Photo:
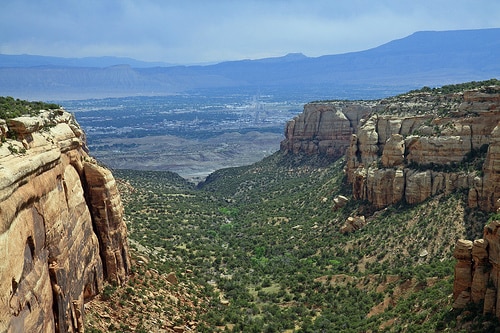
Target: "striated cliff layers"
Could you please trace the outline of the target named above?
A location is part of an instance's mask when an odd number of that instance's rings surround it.
[[[123,217],[123,208],[111,172],[97,164],[86,154],[83,133],[71,115],[63,110],[42,111],[38,117],[21,117],[5,121],[0,120],[0,135],[2,142],[0,149],[0,332],[83,332],[84,302],[101,291],[104,279],[119,284],[126,280],[130,263],[127,241],[127,232]]]
[[[346,171],[348,180],[352,185],[354,198],[371,201],[377,209],[402,201],[412,204],[421,202],[433,195],[440,193],[449,193],[461,189],[468,191],[470,207],[478,207],[487,211],[494,211],[500,207],[500,193],[497,189],[500,157],[500,130],[498,126],[500,119],[499,101],[500,87],[488,87],[487,92],[475,91],[445,95],[433,95],[424,93],[410,94],[381,101],[369,117],[361,121],[357,133],[353,134],[346,155]]]
[[[500,164],[500,107],[500,86],[490,86],[479,89],[456,93],[445,94],[428,92],[416,92],[377,101],[349,102],[345,101],[317,102],[307,104],[302,113],[286,124],[285,138],[281,143],[281,150],[289,153],[300,154],[322,154],[333,158],[346,157],[346,171],[348,182],[352,184],[354,198],[371,202],[378,209],[403,201],[412,204],[421,202],[433,195],[461,190],[468,191],[469,206],[492,212],[500,208]]]
[[[280,149],[295,154],[306,154],[308,155],[319,154],[335,158],[343,156],[349,146],[351,135],[355,133],[359,122],[361,118],[371,112],[371,109],[368,102],[365,104],[331,101],[333,102],[317,102],[306,104],[303,112],[287,123],[285,129],[285,139],[281,142]]]
[[[500,319],[500,221],[494,220],[484,227],[483,238],[472,241],[466,240],[458,240],[454,252],[454,256],[458,261],[455,267],[455,272],[453,296],[455,308],[463,308],[470,302],[477,304],[483,304],[483,314],[491,313]],[[470,137],[476,137],[476,141],[483,142],[488,145],[487,154],[482,169],[484,173],[483,177],[475,180],[469,191],[469,205],[491,211],[497,211],[500,207],[499,203],[500,159],[500,127],[496,116],[499,112],[500,100],[499,87],[491,88],[486,92],[468,92],[463,95],[469,107],[475,107],[483,112],[478,114],[485,118],[485,122],[492,122],[489,126],[480,127],[478,132]],[[485,134],[485,139],[481,140],[476,136]],[[494,125],[492,132],[488,130]]]
[[[281,144],[281,151],[298,154],[323,154],[334,157],[346,156],[345,172],[348,181],[352,186],[353,199],[369,201],[375,208],[379,209],[402,201],[413,204],[422,202],[433,195],[461,190],[467,192],[469,207],[491,212],[500,212],[500,86],[488,86],[473,90],[446,94],[429,91],[421,91],[372,102],[336,102],[312,103],[305,106],[303,113],[288,123],[286,127],[286,138]],[[491,221],[484,229],[483,238],[473,241],[458,239],[453,255],[456,259],[453,299],[455,308],[465,308],[468,303],[482,304],[484,313],[491,313],[500,319],[500,221]],[[351,232],[363,226],[365,222],[363,218],[355,216],[349,218],[341,228],[341,232]],[[334,198],[335,210],[349,199]],[[344,110],[357,110],[349,115]]]

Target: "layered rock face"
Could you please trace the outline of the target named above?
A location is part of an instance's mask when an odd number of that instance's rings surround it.
[[[280,150],[296,154],[304,154],[308,155],[319,154],[335,158],[343,156],[349,146],[351,135],[356,132],[356,129],[361,118],[372,111],[368,103],[365,104],[345,102],[335,102],[322,102],[306,104],[302,113],[287,123],[285,129],[285,140],[281,141]]]
[[[0,332],[83,332],[84,302],[100,292],[105,278],[118,285],[125,281],[130,265],[126,228],[123,218],[123,210],[113,177],[108,170],[97,165],[86,153],[82,131],[71,115],[63,110],[43,111],[38,117],[21,117],[0,123],[0,134],[2,141],[0,148]]]
[[[448,194],[458,190],[467,191],[469,207],[497,213],[500,208],[500,86],[490,86],[460,93],[436,94],[429,92],[417,92],[369,103],[344,102],[312,103],[305,106],[303,113],[288,123],[285,132],[286,138],[281,144],[281,150],[292,153],[323,154],[334,157],[342,157],[345,150],[347,180],[352,186],[353,198],[371,202],[378,209],[403,201],[412,204],[419,203],[434,195],[441,193]],[[491,313],[500,319],[500,221],[493,221],[485,227],[482,240],[458,240],[453,256],[457,259],[453,296],[455,308],[463,308],[470,302],[479,303],[484,302],[484,313]],[[344,233],[356,231],[365,224],[364,216],[353,216],[348,218],[340,230]],[[335,197],[333,209],[339,209],[350,199]],[[358,110],[348,115],[344,110]]]
[[[487,211],[494,211],[500,208],[500,165],[500,126],[500,87],[492,86],[480,89],[450,94],[433,94],[429,92],[417,92],[376,101],[340,101],[318,102],[306,104],[302,113],[286,124],[285,138],[281,143],[281,151],[296,154],[319,154],[334,158],[346,157],[346,171],[348,182],[352,184],[354,199],[368,200],[378,209],[403,201],[412,204],[421,202],[438,193],[449,193],[461,189],[469,191],[469,206],[473,208],[479,207]]]
[[[473,242],[468,240],[458,240],[454,252],[454,256],[458,261],[455,267],[454,287],[453,294],[454,302],[453,306],[460,309],[464,308],[470,302],[478,303],[483,302],[483,313],[491,313],[500,319],[500,295],[499,291],[500,285],[500,221],[493,221],[484,228],[483,239],[478,239]]]
[[[422,202],[429,197],[441,193],[450,193],[458,189],[469,190],[469,206],[489,211],[494,211],[500,208],[500,192],[497,188],[500,180],[500,128],[497,126],[500,120],[499,104],[500,88],[490,87],[485,91],[471,91],[443,96],[420,93],[397,98],[383,100],[375,107],[371,116],[361,121],[357,133],[352,135],[346,156],[347,162],[346,170],[348,181],[353,184],[353,198],[371,201],[379,209],[403,200],[411,204]]]

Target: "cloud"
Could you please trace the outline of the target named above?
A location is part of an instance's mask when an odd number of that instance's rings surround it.
[[[500,1],[434,0],[413,1],[403,0],[355,0],[345,1],[315,0],[255,0],[239,1],[221,0],[217,1],[195,0],[65,0],[4,0],[0,17],[0,53],[25,53],[74,57],[108,55],[129,56],[144,60],[161,60],[171,62],[186,63],[277,56],[292,52],[302,52],[310,56],[348,52],[370,48],[397,38],[401,38],[419,30],[443,30],[500,27]]]

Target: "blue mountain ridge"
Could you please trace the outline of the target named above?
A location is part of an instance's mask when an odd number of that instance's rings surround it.
[[[287,94],[305,94],[318,97],[345,98],[343,91],[358,91],[346,97],[376,98],[424,86],[437,86],[468,81],[474,81],[500,77],[500,28],[487,29],[442,31],[422,31],[364,51],[316,57],[308,57],[300,53],[289,54],[282,57],[221,62],[213,65],[172,66],[143,62],[127,58],[104,57],[75,59],[21,55],[17,56],[0,55],[0,95],[9,95],[22,97],[41,96],[45,99],[90,98],[136,95],[162,95],[186,93],[202,90],[213,90],[219,93],[223,90],[271,91]]]

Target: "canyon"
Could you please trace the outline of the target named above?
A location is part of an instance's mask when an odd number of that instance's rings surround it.
[[[2,143],[0,147],[0,261],[0,332],[83,332],[84,303],[102,291],[104,280],[116,285],[125,284],[130,267],[130,260],[127,239],[127,230],[123,217],[123,208],[113,175],[89,156],[85,144],[85,135],[71,114],[62,109],[41,111],[39,115],[34,117],[23,116],[0,122],[0,134]]]
[[[127,282],[131,264],[123,206],[113,174],[89,155],[84,132],[71,114],[63,109],[43,110],[36,116],[23,116],[0,121],[0,248],[6,249],[0,252],[0,332],[40,331],[45,332],[82,332],[84,325],[84,304],[103,291],[104,282],[122,286]],[[322,101],[305,104],[303,112],[287,122],[280,148],[284,154],[312,156],[320,155],[332,161],[345,158],[344,179],[349,188],[345,196],[337,196],[333,201],[339,210],[353,200],[366,202],[377,212],[396,204],[412,205],[422,203],[434,196],[460,191],[466,194],[468,208],[494,213],[500,208],[500,196],[498,192],[500,156],[500,86],[488,85],[479,88],[449,92],[428,88],[389,98],[371,101]],[[453,296],[455,308],[465,308],[467,304],[484,302],[484,313],[493,313],[500,318],[499,277],[499,222],[494,220],[484,227],[483,238],[472,241],[461,239],[456,244],[454,256],[457,260]],[[342,227],[341,233],[356,233],[372,220],[369,216],[351,215]]]
[[[352,187],[352,197],[357,200],[367,200],[378,210],[399,202],[411,204],[419,203],[437,194],[461,190],[468,191],[469,206],[495,212],[500,206],[499,195],[497,190],[499,153],[500,117],[498,110],[500,98],[500,88],[495,86],[479,90],[445,94],[434,94],[430,92],[420,91],[376,101],[330,101],[310,103],[304,107],[304,112],[286,124],[285,138],[281,143],[281,150],[293,154],[321,154],[335,159],[346,156],[346,179]]]
[[[495,213],[500,209],[499,179],[500,151],[500,86],[489,86],[478,89],[445,94],[420,91],[377,101],[342,102],[336,101],[312,103],[305,106],[303,113],[287,123],[285,131],[286,139],[281,142],[281,151],[293,154],[322,154],[335,158],[346,157],[345,173],[347,181],[352,187],[352,199],[368,201],[378,210],[397,203],[418,204],[438,194],[449,194],[455,191],[466,191],[469,207]],[[457,261],[454,275],[453,308],[464,309],[469,303],[482,304],[482,313],[490,313],[500,318],[499,272],[500,268],[500,221],[493,219],[484,227],[483,238],[472,241],[463,239],[457,241],[453,255]],[[354,223],[355,219],[351,216],[342,228],[341,232],[351,232],[362,227],[364,223]]]

